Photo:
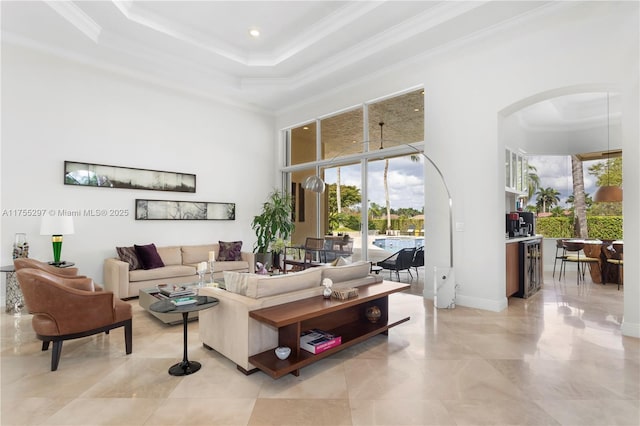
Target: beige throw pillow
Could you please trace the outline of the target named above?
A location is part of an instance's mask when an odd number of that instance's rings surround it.
[[[234,293],[246,296],[247,292],[248,280],[249,274],[231,271],[223,271],[225,286],[226,290]]]
[[[352,261],[350,257],[342,257],[342,256],[337,259],[335,267],[336,266],[342,266],[350,264],[352,264]]]
[[[335,283],[353,280],[365,277],[370,273],[371,262],[359,261],[342,266],[322,268],[322,278],[330,278]]]

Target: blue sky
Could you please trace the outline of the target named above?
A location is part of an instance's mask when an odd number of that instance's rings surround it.
[[[409,157],[400,157],[389,160],[388,180],[391,206],[393,209],[411,207],[421,211],[424,203],[423,170],[423,158],[419,157],[419,162],[412,162]],[[383,178],[384,160],[369,162],[369,201],[384,206],[385,202]],[[346,185],[352,185],[360,187],[361,181],[360,164],[341,167],[341,184]],[[336,183],[336,171],[334,167],[326,171],[326,183]]]
[[[413,162],[407,157],[391,158],[388,177],[391,203],[391,208],[412,207],[421,211],[423,206],[424,194],[423,181],[423,158],[419,158],[420,162]],[[529,163],[536,167],[543,188],[551,187],[560,192],[560,206],[566,206],[566,198],[572,194],[571,160],[569,156],[528,156]],[[369,201],[384,206],[385,202],[383,180],[384,161],[371,161],[369,165]],[[360,164],[341,167],[341,180],[343,185],[352,185],[360,187]],[[588,167],[595,162],[584,162],[584,173],[585,191],[592,196],[596,189],[595,183],[596,179],[588,173]],[[326,170],[326,183],[336,183],[336,168]],[[535,205],[535,196],[529,203]]]
[[[543,188],[551,187],[560,192],[560,206],[567,206],[566,201],[567,197],[573,193],[571,169],[571,158],[568,156],[529,156],[528,159],[529,164],[535,166],[537,170],[536,173],[540,179],[540,186]],[[588,168],[597,161],[583,162],[583,172],[585,188],[585,193],[593,196],[596,189],[596,178],[588,173]],[[528,202],[534,206],[536,197]]]

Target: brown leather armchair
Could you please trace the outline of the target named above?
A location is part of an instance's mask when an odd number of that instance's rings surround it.
[[[65,268],[61,268],[50,265],[48,263],[40,261],[30,258],[18,258],[13,260],[14,266],[16,271],[25,268],[30,268],[39,269],[52,274],[60,276],[65,276],[69,277],[74,276],[78,276],[78,268],[73,267]]]
[[[132,353],[132,306],[114,297],[112,292],[96,291],[93,282],[90,278],[62,277],[34,268],[22,268],[15,272],[25,300],[26,307],[33,316],[32,325],[38,339],[43,340],[42,351],[48,350],[49,343],[53,342],[51,365],[51,371],[57,370],[64,340],[74,339],[104,332],[124,326],[126,354]]]

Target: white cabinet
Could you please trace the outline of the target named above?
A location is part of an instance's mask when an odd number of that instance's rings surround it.
[[[519,154],[507,148],[505,150],[505,191],[522,195],[526,195],[528,188],[528,162],[525,156]]]

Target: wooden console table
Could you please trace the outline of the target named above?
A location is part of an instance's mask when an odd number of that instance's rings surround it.
[[[386,281],[359,287],[359,297],[345,300],[328,299],[318,296],[249,312],[249,317],[278,328],[279,346],[287,346],[291,348],[291,355],[283,361],[276,357],[274,348],[249,357],[249,362],[273,378],[278,378],[290,372],[298,377],[300,369],[332,354],[352,346],[378,334],[388,334],[388,329],[409,320],[409,317],[390,320],[388,305],[388,295],[411,288],[409,284]],[[342,344],[315,355],[300,348],[300,336],[302,332],[313,328],[317,328],[341,336]],[[371,323],[365,316],[366,309],[373,305],[378,306],[382,315],[376,323]]]

